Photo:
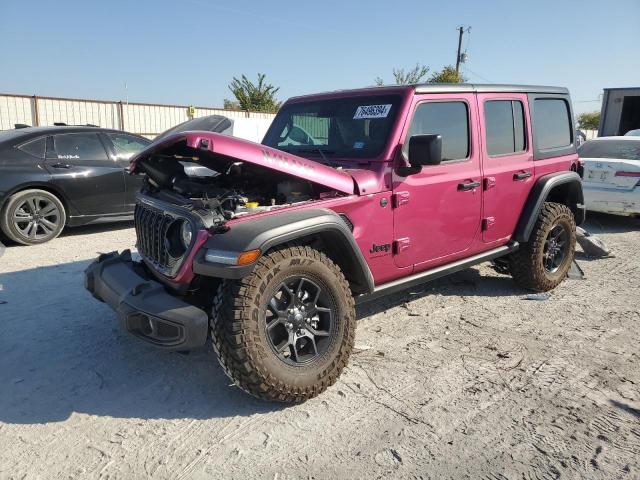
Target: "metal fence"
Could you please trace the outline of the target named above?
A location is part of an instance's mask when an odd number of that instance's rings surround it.
[[[195,106],[190,113],[190,106],[108,101],[51,97],[30,96],[0,93],[0,130],[14,129],[16,124],[52,126],[56,123],[64,123],[70,125],[81,125],[90,124],[102,127],[124,130],[151,138],[176,125],[190,119],[210,115],[223,115],[230,118],[254,118],[270,120],[276,115],[267,113],[226,110],[220,108],[202,107]]]

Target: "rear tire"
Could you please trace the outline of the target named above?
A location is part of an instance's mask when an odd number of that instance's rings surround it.
[[[355,315],[354,300],[347,281],[338,266],[324,254],[309,247],[297,246],[272,251],[260,258],[252,273],[239,281],[222,281],[213,302],[211,326],[212,341],[222,368],[238,387],[258,398],[286,402],[301,402],[318,395],[335,382],[347,363],[354,344],[355,332]]]
[[[571,266],[574,256],[576,237],[576,227],[574,217],[570,209],[566,205],[552,202],[544,202],[535,225],[528,242],[521,244],[520,249],[509,256],[509,268],[515,282],[525,288],[539,292],[548,291],[554,288],[562,282]]]
[[[63,229],[66,221],[66,213],[62,202],[54,195],[47,191],[36,189],[28,189],[16,193],[9,198],[0,215],[0,227],[5,235],[10,239],[18,243],[26,245],[35,245],[47,242],[57,237]]]

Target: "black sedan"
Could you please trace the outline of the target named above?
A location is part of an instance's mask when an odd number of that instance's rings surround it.
[[[21,127],[15,130],[0,131],[0,228],[7,237],[16,242],[27,245],[44,243],[58,236],[65,226],[72,227],[91,223],[132,219],[136,192],[140,186],[142,177],[128,174],[129,158],[150,143],[149,139],[120,131],[87,126]]]

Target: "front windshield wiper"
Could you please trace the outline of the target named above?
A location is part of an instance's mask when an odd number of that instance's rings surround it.
[[[295,149],[295,152],[306,153],[319,153],[325,163],[327,163],[327,159],[325,155],[325,154],[330,155],[336,154],[335,153],[335,151],[331,150],[325,150],[321,148],[317,146],[313,148],[305,148]]]

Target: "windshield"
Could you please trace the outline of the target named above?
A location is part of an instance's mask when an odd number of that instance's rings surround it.
[[[263,141],[265,145],[296,154],[304,155],[308,154],[320,156],[324,159],[333,156],[343,158],[374,158],[381,154],[386,145],[402,99],[399,95],[376,95],[298,103],[286,105],[279,111]]]
[[[590,141],[585,143],[578,149],[578,153],[581,158],[605,158],[631,160],[640,160],[640,140],[601,140],[597,141]]]

